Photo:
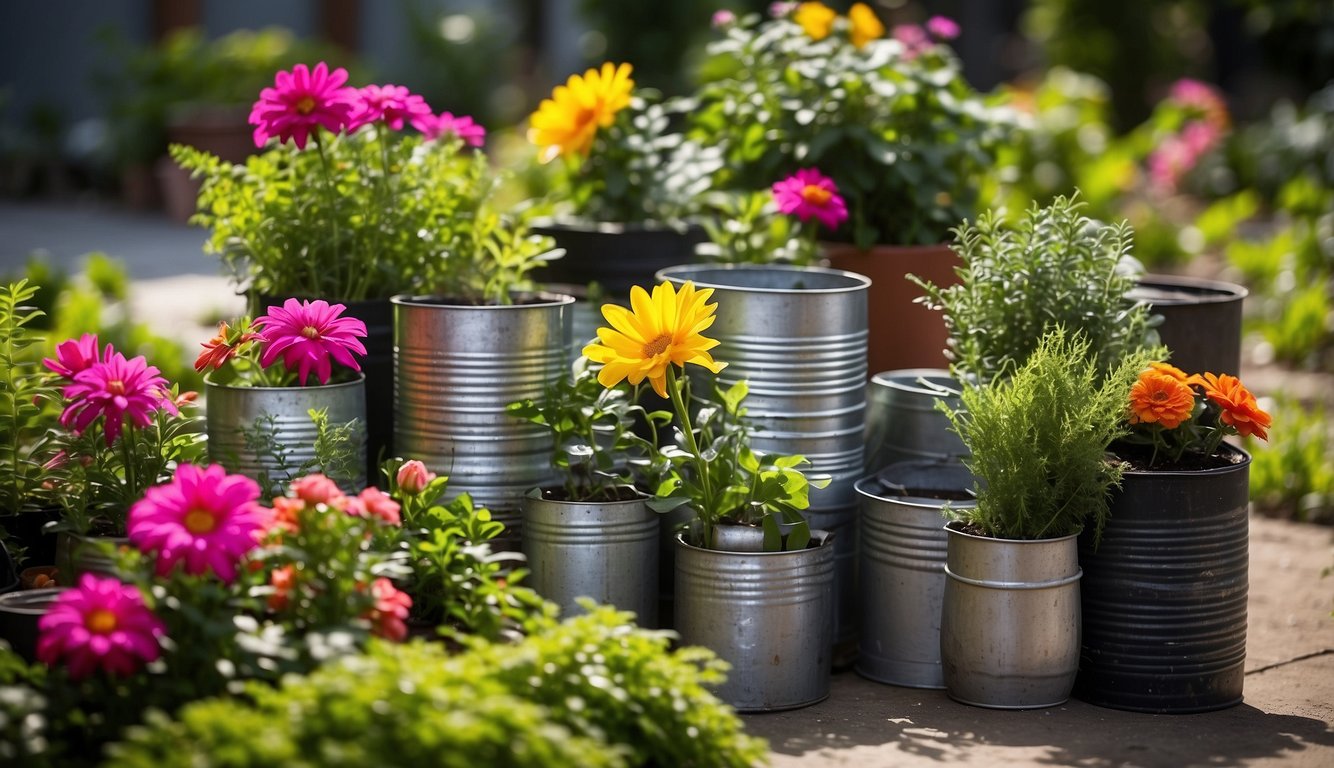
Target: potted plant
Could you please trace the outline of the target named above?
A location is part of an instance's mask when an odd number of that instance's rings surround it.
[[[290,298],[252,321],[247,317],[232,325],[221,322],[217,336],[205,343],[194,367],[206,375],[208,452],[212,461],[258,481],[267,492],[277,492],[295,477],[319,469],[347,489],[364,486],[366,414],[364,382],[357,356],[365,354],[366,325],[359,319],[344,315],[344,305]]]
[[[696,247],[696,253],[712,263],[815,265],[821,258],[817,244],[819,226],[833,231],[848,218],[847,208],[835,182],[815,168],[802,168],[761,192],[713,191],[703,197],[703,208],[712,215],[701,216],[701,222],[710,240]]]
[[[657,489],[653,470],[663,465],[657,458],[656,427],[671,416],[662,412],[648,413],[636,403],[636,394],[625,384],[603,388],[587,358],[578,358],[569,375],[558,380],[540,401],[530,399],[510,404],[511,414],[550,429],[555,447],[551,460],[563,483],[534,489],[521,500],[522,546],[530,573],[529,586],[559,605],[564,616],[585,612],[577,598],[585,597],[635,613],[641,626],[657,627],[659,598],[659,519],[641,488]],[[633,429],[638,416],[651,428],[649,438],[639,437]]]
[[[0,286],[0,544],[8,544],[17,562],[26,559],[45,565],[54,563],[54,537],[42,531],[44,524],[58,518],[59,506],[46,483],[51,479],[50,467],[44,465],[57,450],[51,446],[54,430],[59,426],[52,407],[60,399],[54,384],[55,375],[44,368],[34,353],[42,338],[31,331],[31,323],[43,314],[29,305],[40,289],[24,280]]]
[[[708,186],[708,174],[718,162],[717,156],[673,131],[689,105],[680,101],[664,101],[656,91],[635,87],[631,64],[606,62],[556,86],[529,119],[528,139],[538,150],[538,158],[548,172],[549,196],[559,202],[555,217],[541,223],[537,230],[554,238],[566,255],[544,275],[551,282],[582,287],[597,283],[590,297],[627,294],[633,284],[644,282],[659,268],[692,261],[694,245],[703,240],[702,231],[685,223],[692,199]]]
[[[1105,456],[1109,444],[1129,431],[1124,417],[1126,396],[1148,358],[1145,353],[1132,354],[1109,370],[1100,365],[1090,341],[1059,328],[1044,335],[1025,362],[1007,379],[964,385],[961,397],[964,411],[949,411],[950,421],[970,452],[964,462],[977,478],[977,506],[957,510],[960,519],[948,524],[947,560],[940,643],[945,685],[949,696],[965,703],[996,708],[1032,708],[1057,705],[1069,697],[1079,663],[1080,604],[1077,536],[1089,520],[1096,532],[1107,518],[1109,490],[1118,482],[1123,467]]]
[[[347,70],[320,63],[312,68],[302,63],[274,75],[274,86],[262,90],[250,113],[254,143],[262,151],[239,165],[180,144],[171,148],[173,159],[203,181],[193,222],[212,231],[204,248],[219,255],[239,288],[250,294],[252,315],[288,296],[343,304],[368,326],[366,362],[370,472],[382,456],[393,455],[393,311],[388,298],[399,293],[428,293],[458,269],[475,267],[474,255],[459,252],[477,246],[472,233],[481,200],[492,193],[495,180],[479,147],[485,133],[468,118],[434,113],[421,97],[393,84],[349,88]]]
[[[1208,373],[1188,376],[1173,365],[1154,363],[1144,369],[1130,391],[1125,409],[1130,433],[1112,446],[1116,456],[1127,464],[1119,491],[1112,495],[1110,520],[1100,536],[1086,535],[1079,540],[1085,628],[1076,691],[1080,698],[1102,706],[1159,713],[1201,712],[1233,706],[1242,700],[1247,627],[1249,454],[1222,441],[1229,434],[1267,438],[1272,419],[1236,376]]]
[[[62,508],[56,556],[62,582],[69,584],[83,571],[112,569],[108,545],[124,544],[127,511],[149,487],[169,477],[175,466],[197,459],[201,449],[197,420],[189,415],[196,393],[181,393],[141,356],[127,358],[110,344],[102,345],[96,335],[89,333],[57,344],[54,358],[45,358],[42,364],[58,375],[63,408],[59,418],[61,428],[52,444],[58,451],[45,465],[52,472],[51,487]]]
[[[725,161],[714,178],[718,187],[743,190],[760,189],[803,168],[817,167],[834,180],[846,201],[850,218],[827,236],[826,254],[834,267],[866,274],[873,280],[870,372],[912,367],[940,367],[945,331],[936,318],[912,304],[916,291],[902,279],[905,273],[928,274],[938,284],[951,280],[956,261],[944,244],[949,226],[973,214],[979,180],[1015,122],[1006,110],[990,106],[963,80],[960,64],[943,40],[957,33],[957,25],[933,24],[934,36],[917,27],[896,29],[891,36],[867,4],[855,3],[845,18],[818,2],[779,5],[769,19],[754,13],[720,24],[721,38],[710,45],[687,135],[702,145],[722,148]]]
[[[657,394],[671,401],[677,433],[676,445],[662,449],[671,466],[651,505],[662,511],[687,505],[694,519],[677,537],[675,626],[684,643],[708,646],[732,665],[732,675],[718,691],[719,697],[741,710],[759,711],[799,707],[828,696],[832,643],[834,553],[830,534],[811,530],[800,512],[809,505],[809,488],[825,480],[809,481],[798,468],[806,462],[802,457],[764,455],[752,450],[742,404],[748,390],[743,381],[716,393],[714,402],[700,399],[692,417],[690,379],[676,372],[691,363],[716,373],[726,367],[708,352],[719,343],[701,334],[713,324],[716,305],[707,303],[714,291],[686,282],[678,290],[670,281],[655,286],[652,296],[636,285],[631,294],[631,309],[608,303],[602,310],[610,326],[599,329],[599,341],[583,350],[590,360],[604,364],[597,376],[602,386],[648,381]]]

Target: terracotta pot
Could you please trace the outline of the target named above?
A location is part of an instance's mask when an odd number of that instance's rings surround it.
[[[949,364],[944,353],[948,336],[943,315],[914,302],[923,292],[917,285],[906,279],[906,274],[914,274],[942,287],[959,282],[954,270],[962,263],[948,245],[908,246],[877,245],[863,251],[850,243],[823,243],[822,248],[830,267],[862,274],[873,280],[869,292],[869,326],[868,377],[889,370],[919,368],[945,368]]]

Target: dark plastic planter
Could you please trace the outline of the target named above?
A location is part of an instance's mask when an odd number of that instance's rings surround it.
[[[607,301],[628,305],[631,286],[637,285],[651,291],[657,271],[667,267],[696,262],[695,246],[706,240],[703,229],[694,225],[680,229],[662,225],[559,221],[549,221],[533,228],[534,233],[551,236],[566,253],[536,273],[536,278],[544,283],[565,283],[585,286],[595,282],[600,285]]]

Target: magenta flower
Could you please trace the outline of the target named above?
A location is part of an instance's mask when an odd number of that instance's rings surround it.
[[[99,357],[99,341],[97,335],[92,333],[85,333],[78,339],[69,339],[56,346],[56,359],[44,358],[43,363],[48,369],[72,381],[77,373],[88,368],[96,363],[108,360],[115,351],[112,345],[108,344]]]
[[[1220,133],[1229,127],[1230,121],[1225,100],[1217,88],[1201,81],[1187,78],[1183,78],[1172,84],[1169,94],[1169,99],[1187,108],[1199,112],[1215,131]]]
[[[268,512],[258,502],[260,488],[252,479],[239,475],[229,475],[222,466],[213,465],[203,468],[184,463],[177,470],[171,482],[147,489],[143,498],[131,507],[128,515],[127,528],[130,541],[146,553],[157,553],[157,575],[166,576],[181,562],[187,574],[196,575],[212,572],[226,584],[235,581],[239,561],[255,547],[270,521]]]
[[[729,26],[736,21],[735,13],[727,9],[719,9],[714,12],[711,18],[711,26],[716,29]]]
[[[432,114],[431,108],[427,105],[422,96],[412,93],[405,86],[387,85],[369,85],[360,89],[358,103],[348,126],[349,131],[380,120],[394,130],[401,130],[406,122],[411,122],[415,125],[418,119]]]
[[[327,384],[332,373],[331,360],[357,371],[362,369],[352,354],[366,355],[366,350],[359,338],[366,337],[366,326],[362,321],[351,317],[339,317],[346,307],[341,304],[331,305],[322,300],[303,302],[289,297],[281,307],[270,306],[266,315],[257,318],[251,327],[257,328],[264,346],[260,362],[266,368],[281,355],[288,370],[297,370],[301,385],[305,384],[313,367],[320,384]]]
[[[926,31],[922,26],[913,24],[895,25],[891,31],[891,36],[903,45],[905,58],[911,60],[920,55],[931,47],[931,42]]]
[[[927,31],[934,37],[939,40],[953,40],[959,37],[961,30],[960,26],[951,18],[939,15],[936,15],[929,18],[925,26]]]
[[[443,112],[437,116],[429,114],[413,120],[413,126],[422,133],[427,140],[435,140],[445,136],[453,136],[474,147],[482,147],[485,141],[486,130],[469,116],[455,116],[448,112]]]
[[[281,143],[291,139],[298,149],[304,149],[310,134],[321,126],[336,134],[347,126],[360,98],[355,88],[344,87],[349,75],[341,66],[330,72],[325,62],[319,62],[312,71],[304,64],[296,64],[291,72],[283,71],[276,73],[274,87],[264,87],[249,117],[249,123],[255,126],[254,139],[257,147],[263,147],[270,138],[277,137]]]
[[[827,229],[835,229],[848,218],[847,207],[834,182],[816,169],[800,169],[795,174],[773,185],[772,191],[779,210],[785,214],[794,214],[803,222],[816,217]]]
[[[126,416],[140,427],[149,427],[156,411],[163,408],[175,416],[179,411],[168,395],[168,385],[156,367],[148,365],[143,355],[128,360],[116,351],[107,360],[96,363],[76,374],[73,381],[61,391],[69,403],[60,416],[61,425],[79,435],[99,417],[103,417],[103,424],[107,445],[111,445],[120,435]]]
[[[145,663],[156,660],[160,654],[159,638],[165,634],[165,624],[145,605],[139,590],[114,579],[84,573],[77,587],[62,592],[38,623],[40,633],[36,651],[39,660],[50,666],[66,662],[71,680],[82,680],[99,668],[119,677],[128,677]]]

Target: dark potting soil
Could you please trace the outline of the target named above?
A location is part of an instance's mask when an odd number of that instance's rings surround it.
[[[1126,463],[1131,471],[1158,472],[1180,472],[1199,471],[1223,468],[1241,463],[1244,459],[1244,455],[1238,451],[1222,450],[1208,456],[1197,453],[1187,453],[1178,461],[1164,461],[1160,455],[1158,462],[1150,465],[1153,452],[1151,446],[1132,444],[1118,444],[1113,446],[1112,452],[1115,457]]]

